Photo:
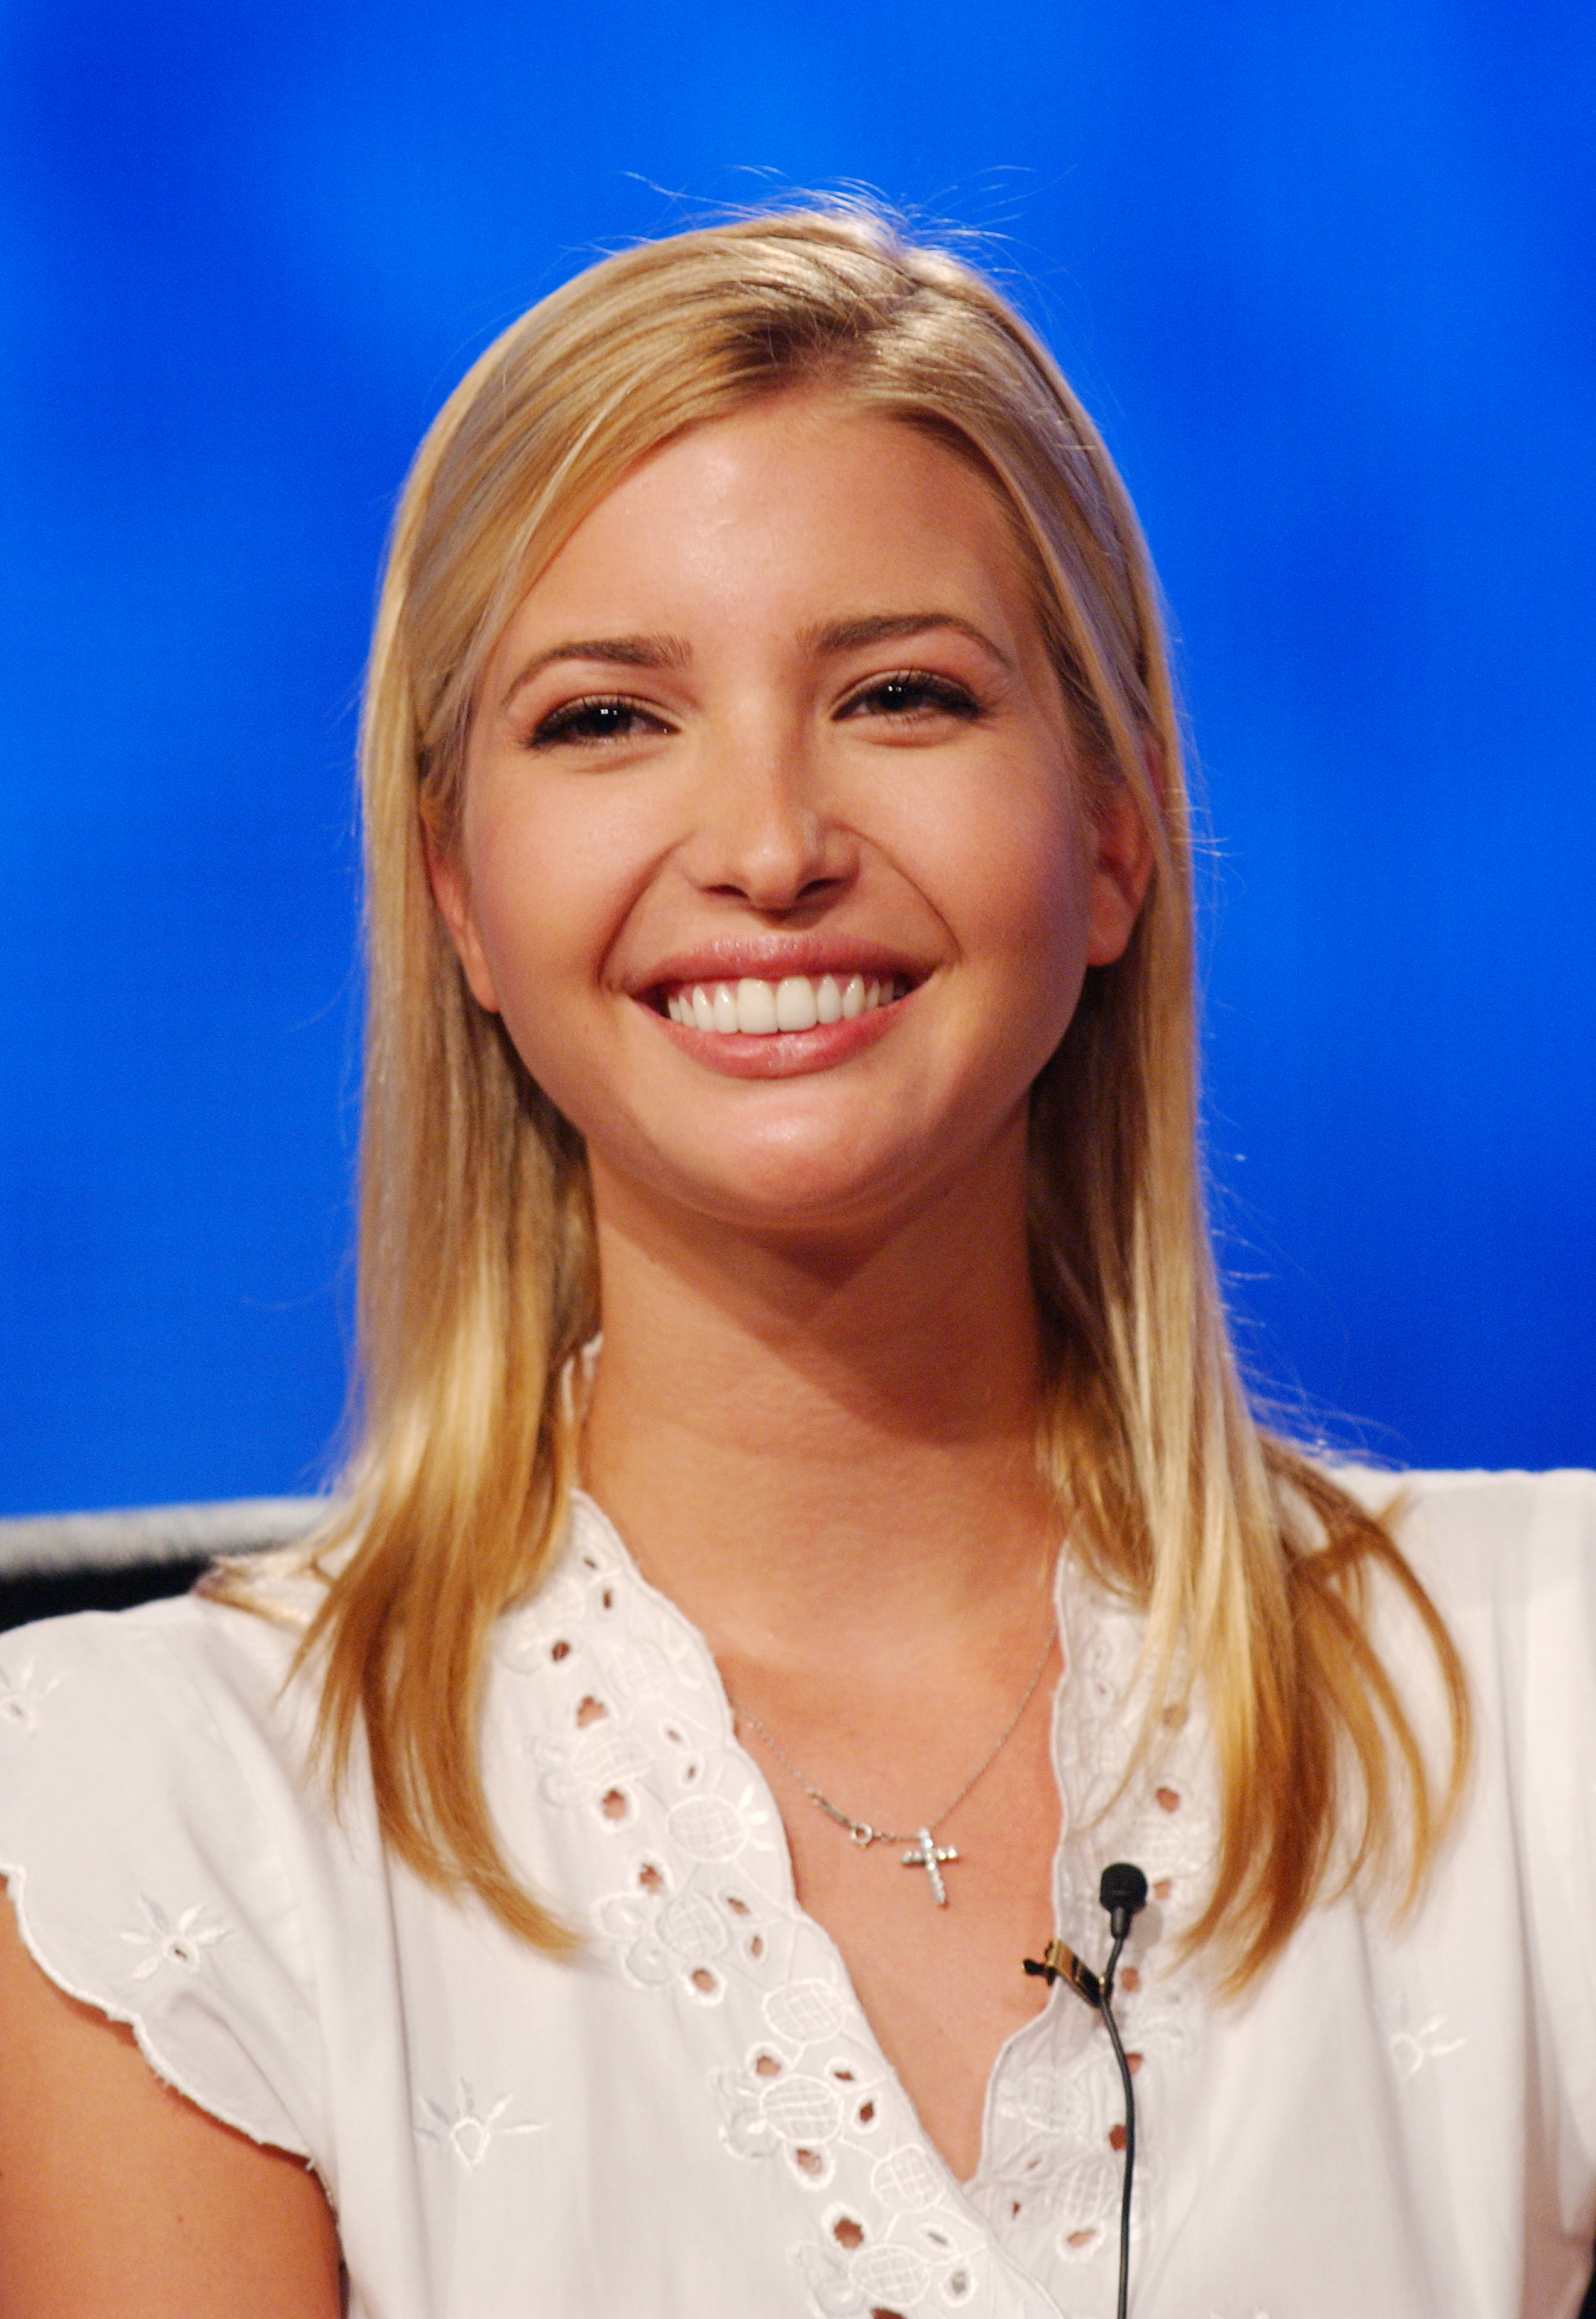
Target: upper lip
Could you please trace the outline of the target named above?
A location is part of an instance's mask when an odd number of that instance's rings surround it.
[[[893,946],[867,939],[820,933],[792,936],[741,936],[715,939],[673,953],[654,965],[644,977],[627,978],[626,988],[635,996],[670,986],[733,982],[747,978],[774,983],[789,977],[901,977],[914,986],[924,980],[931,968]]]

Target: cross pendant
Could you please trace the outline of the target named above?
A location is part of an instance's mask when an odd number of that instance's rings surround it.
[[[929,1828],[922,1828],[917,1834],[915,1847],[902,1856],[902,1865],[925,1868],[935,1905],[946,1908],[948,1895],[942,1872],[942,1864],[959,1860],[957,1849],[937,1845]]]

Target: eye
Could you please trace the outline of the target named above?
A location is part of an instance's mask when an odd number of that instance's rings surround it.
[[[982,715],[981,705],[965,685],[946,676],[921,671],[904,671],[876,678],[847,699],[836,712],[839,720],[864,716],[883,717],[907,722],[950,715],[969,722]]]
[[[663,733],[671,729],[662,717],[634,700],[617,696],[593,696],[563,704],[534,726],[527,745],[537,750],[564,744],[591,747],[638,737],[645,733]]]

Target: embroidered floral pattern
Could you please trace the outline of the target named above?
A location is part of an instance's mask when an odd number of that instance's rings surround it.
[[[43,1699],[58,1687],[59,1677],[41,1682],[38,1676],[35,1661],[25,1661],[14,1677],[0,1666],[0,1724],[31,1736],[39,1728],[39,1709]]]
[[[1143,2094],[1154,2071],[1191,2052],[1195,2040],[1189,1991],[1162,1968],[1173,1931],[1196,1913],[1211,1863],[1214,1821],[1205,1765],[1186,1732],[1174,1727],[1164,1752],[1127,1784],[1126,1773],[1141,1707],[1134,1690],[1139,1629],[1131,1613],[1102,1602],[1067,1566],[1060,1578],[1060,1617],[1069,1680],[1059,1701],[1055,1737],[1066,1831],[1056,1868],[1057,1914],[1063,1937],[1087,1960],[1099,1961],[1107,1941],[1097,1888],[1103,1864],[1116,1858],[1136,1862],[1148,1875],[1151,1895],[1125,1949],[1114,2009]],[[1060,1983],[1046,2010],[1009,2044],[991,2088],[982,2170],[971,2188],[1000,2243],[1035,2276],[1098,2265],[1095,2278],[1106,2284],[1116,2259],[1123,2186],[1123,2094],[1101,2022]],[[1144,2103],[1132,2217],[1132,2241],[1140,2239],[1162,2183],[1164,2165]]]
[[[888,2307],[894,2312],[908,2312],[922,2303],[939,2268],[931,2255],[907,2244],[861,2245],[851,2251],[821,2242],[798,2249],[798,2260],[816,2307],[826,2319]],[[940,2298],[951,2307],[969,2303],[973,2292],[972,2274],[967,2267],[960,2268],[960,2286]]]
[[[721,2007],[743,2040],[743,2060],[708,2071],[707,2091],[729,2159],[779,2169],[815,2207],[809,2233],[792,2251],[815,2312],[924,2314],[979,2308],[994,2281],[983,2224],[920,2138],[916,2120],[879,2054],[829,1939],[797,1906],[779,1818],[760,1773],[735,1741],[729,1709],[705,1649],[672,1605],[642,1586],[606,1523],[579,1501],[564,1568],[503,1638],[501,1663],[537,1677],[519,1710],[539,1727],[525,1751],[540,1797],[604,1846],[598,1861],[625,1872],[593,1910],[600,1947],[626,1981],[690,2008]]]
[[[139,1982],[149,1979],[167,1966],[191,1973],[201,1972],[207,1950],[228,1936],[229,1926],[203,1924],[203,1908],[198,1905],[190,1907],[174,1920],[158,1903],[141,1896],[140,1906],[145,1920],[143,1926],[121,1933],[123,1943],[146,1949],[147,1954],[132,1971],[131,1978]]]
[[[546,2122],[512,2119],[507,2116],[514,2097],[503,2095],[482,2111],[468,2081],[458,2080],[455,2103],[452,2111],[428,2098],[419,2102],[415,2129],[418,2137],[448,2148],[465,2173],[473,2173],[482,2165],[495,2142],[507,2137],[533,2135],[547,2131]]]
[[[1461,2050],[1466,2041],[1461,2037],[1446,2038],[1447,2017],[1435,2014],[1414,2029],[1400,2025],[1389,2034],[1389,2049],[1400,2077],[1409,2080],[1420,2073],[1427,2062]]]
[[[600,1945],[627,1981],[694,2008],[724,2007],[746,2040],[744,2059],[707,2074],[723,2145],[733,2160],[776,2167],[824,2205],[793,2257],[821,2319],[880,2309],[906,2315],[978,2306],[996,2291],[992,2240],[1034,2277],[1090,2269],[1101,2287],[1115,2256],[1122,2180],[1123,2090],[1101,2023],[1065,1990],[1004,2052],[991,2089],[982,2171],[966,2196],[922,2143],[914,2114],[879,2054],[831,1943],[797,1907],[778,1816],[758,1770],[735,1741],[730,1712],[705,1647],[673,1607],[641,1584],[608,1523],[580,1500],[563,1569],[500,1638],[502,1664],[537,1678],[518,1712],[537,1728],[522,1743],[539,1796],[603,1845],[595,1869],[602,1890],[606,1860],[624,1872],[593,1911]],[[1105,1861],[1123,1856],[1144,1865],[1154,1892],[1125,1952],[1117,2010],[1139,2072],[1169,2062],[1193,2043],[1186,1993],[1156,1968],[1170,1931],[1198,1908],[1215,1823],[1202,1760],[1179,1729],[1158,1762],[1127,1786],[1138,1632],[1132,1615],[1107,1605],[1061,1581],[1069,1684],[1056,1737],[1068,1836],[1057,1863],[1058,1919],[1065,1938],[1090,1957],[1105,1944],[1096,1885]],[[1137,2236],[1162,2176],[1157,2143],[1143,2134],[1132,2226]]]

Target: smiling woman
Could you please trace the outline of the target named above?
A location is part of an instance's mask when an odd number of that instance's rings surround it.
[[[1023,1182],[1029,1090],[1068,1029],[1088,964],[1106,964],[1125,947],[1151,864],[1146,824],[1123,785],[1085,813],[1063,700],[990,486],[937,441],[820,390],[785,393],[671,442],[629,473],[582,523],[528,592],[487,665],[456,828],[433,847],[432,879],[479,1006],[501,1016],[524,1066],[585,1138],[592,1169],[623,1169],[717,1216],[794,1232],[932,1196],[978,1164]]]
[[[1337,1475],[1255,1426],[1236,1378],[1204,1232],[1196,1146],[1189,831],[1155,590],[1132,511],[1092,426],[1040,346],[975,274],[851,213],[745,221],[613,257],[519,321],[459,387],[422,448],[394,531],[363,740],[371,966],[361,1288],[365,1428],[343,1497],[311,1545],[221,1571],[188,1602],[24,1633],[0,1667],[0,1845],[22,1935],[0,1944],[9,2069],[0,2086],[0,2304],[21,2319],[166,2312],[483,2319],[485,2314],[1080,2313],[1142,2312],[1565,2314],[1577,2303],[1596,2203],[1589,2076],[1557,2066],[1596,2035],[1584,1934],[1596,1897],[1589,1480]]]

